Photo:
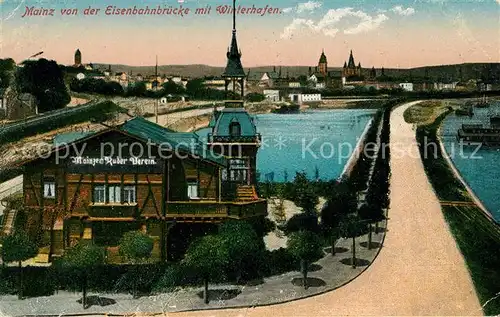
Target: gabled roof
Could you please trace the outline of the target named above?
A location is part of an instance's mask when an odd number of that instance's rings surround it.
[[[177,132],[163,127],[141,117],[137,117],[124,123],[120,128],[120,130],[145,140],[149,140],[156,144],[170,144],[172,148],[181,150],[217,164],[226,165],[225,159],[215,155],[213,152],[204,149],[204,144],[199,140],[199,136],[195,133],[189,133]]]
[[[177,132],[161,126],[141,117],[136,117],[129,120],[113,129],[123,132],[128,135],[144,141],[148,141],[156,145],[169,144],[169,149],[179,150],[213,163],[221,165],[226,165],[226,160],[216,155],[210,150],[206,150],[204,144],[199,140],[199,136],[195,133],[189,133]],[[54,138],[54,145],[58,146],[65,145],[93,137],[94,135],[106,132],[104,130],[99,132],[75,132],[60,134]]]

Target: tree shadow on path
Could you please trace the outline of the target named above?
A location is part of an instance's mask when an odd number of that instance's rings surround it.
[[[310,287],[323,287],[327,285],[325,281],[319,278],[312,277],[308,277],[307,280],[307,286]],[[295,286],[298,286],[303,287],[303,278],[301,277],[299,278],[293,278],[291,283]]]
[[[370,263],[371,262],[365,259],[359,259],[357,258],[355,263],[357,267],[358,266],[368,266]],[[339,261],[343,264],[346,265],[352,265],[352,257],[348,258],[345,258]]]
[[[116,304],[116,300],[110,298],[102,297],[95,295],[91,296],[88,296],[86,300],[86,307],[84,308],[89,308],[92,306],[102,306],[100,307],[108,306]],[[83,299],[80,299],[76,301],[81,304]]]

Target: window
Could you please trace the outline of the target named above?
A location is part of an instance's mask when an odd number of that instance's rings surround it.
[[[247,161],[243,159],[231,159],[229,162],[229,177],[231,181],[239,182],[243,182],[247,180],[248,174],[248,169]]]
[[[195,199],[199,198],[198,195],[198,183],[196,182],[189,182],[188,185],[188,197],[191,199]]]
[[[237,122],[232,122],[231,124],[230,122],[229,128],[230,136],[240,136],[241,134],[241,127],[239,123]]]
[[[53,180],[45,180],[44,183],[44,198],[55,198],[55,181]]]
[[[108,202],[113,203],[121,203],[121,189],[119,185],[110,185],[108,188]]]
[[[105,196],[106,198],[105,191],[105,186],[103,185],[98,185],[94,187],[94,194],[93,199],[94,203],[105,203]]]
[[[123,200],[124,203],[135,203],[136,201],[136,187],[134,186],[124,186],[124,190],[123,191],[124,195]]]

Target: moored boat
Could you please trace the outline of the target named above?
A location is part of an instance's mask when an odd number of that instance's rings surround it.
[[[495,147],[500,146],[500,125],[492,125],[489,127],[485,127],[481,124],[463,124],[461,128],[457,131],[457,140],[465,145],[479,145],[490,146]],[[500,116],[496,120],[500,120]]]
[[[484,97],[479,101],[477,102],[475,106],[478,108],[487,108],[491,105],[490,104],[488,101],[486,96],[482,96]]]
[[[455,114],[459,116],[467,116],[472,117],[474,114],[473,108],[471,104],[467,104],[455,110]]]

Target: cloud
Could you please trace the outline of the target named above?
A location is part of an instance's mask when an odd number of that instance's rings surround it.
[[[404,8],[400,5],[396,6],[394,6],[391,10],[391,11],[403,16],[409,16],[414,14],[415,13],[415,9],[411,7],[406,8],[406,9]]]
[[[307,2],[298,4],[296,9],[297,13],[309,12],[313,12],[316,9],[321,7],[322,5],[322,3],[317,1],[309,1]]]
[[[299,32],[304,30],[308,30],[314,33],[320,33],[330,37],[334,37],[341,31],[345,34],[357,34],[370,31],[378,28],[383,23],[389,19],[385,14],[380,13],[372,16],[360,10],[356,11],[353,8],[347,7],[346,8],[332,9],[327,12],[320,20],[316,22],[310,19],[297,18],[292,21],[289,25],[285,27],[280,37],[284,39],[289,39]],[[359,22],[353,25],[351,19],[345,20],[348,18],[355,18]],[[341,21],[345,21],[344,25],[342,27],[339,25]]]
[[[322,7],[322,3],[318,1],[307,1],[309,2],[300,3],[295,7],[288,7],[281,10],[285,13],[290,13],[295,11],[295,12],[299,14],[309,12],[307,13],[311,13],[313,12],[317,9],[321,7]]]

